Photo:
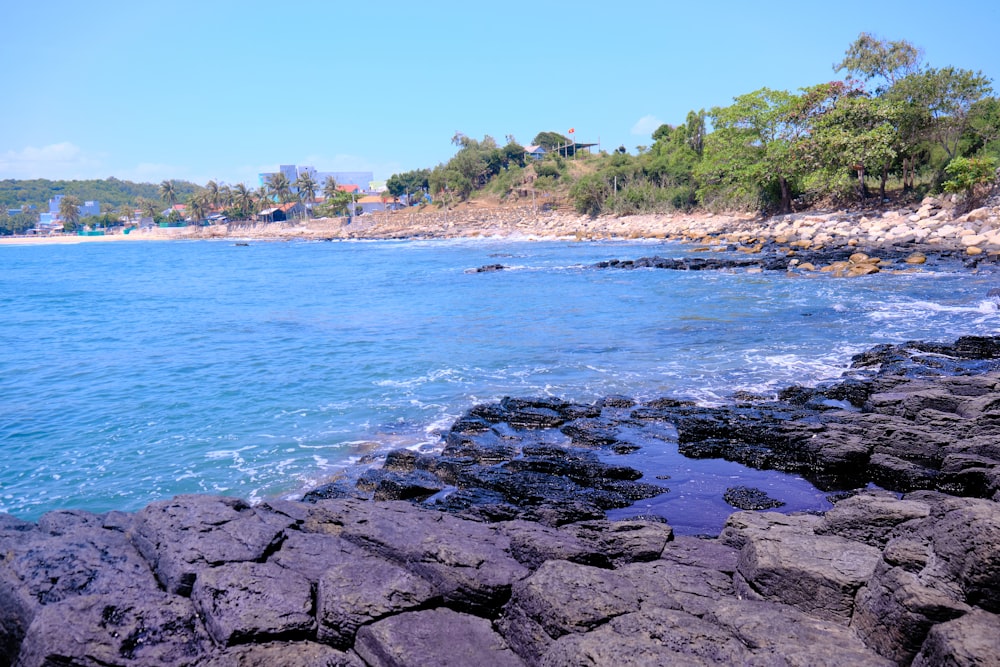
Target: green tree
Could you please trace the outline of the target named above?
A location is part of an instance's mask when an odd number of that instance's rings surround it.
[[[227,209],[233,206],[234,198],[233,191],[230,185],[224,184],[219,186],[218,202],[215,206],[220,206]]]
[[[926,109],[929,114],[928,137],[943,149],[950,160],[959,155],[959,142],[962,135],[968,128],[970,113],[974,105],[992,92],[990,79],[980,72],[947,67],[942,69],[929,68],[921,72],[907,76],[898,82],[894,88],[894,96]]]
[[[953,159],[944,169],[949,179],[942,184],[946,192],[962,194],[964,200],[963,204],[966,209],[970,209],[982,201],[990,186],[997,182],[997,176],[998,160],[991,157],[975,157],[967,158],[959,156]]]
[[[275,203],[273,199],[272,189],[266,184],[258,188],[255,193],[254,206],[254,211],[259,215],[264,211],[274,207]],[[287,177],[284,182],[287,186]]]
[[[207,197],[206,201],[209,206],[216,208],[220,206],[221,197],[220,186],[216,181],[210,180],[206,185]]]
[[[126,203],[117,208],[120,218],[126,226],[131,224],[135,214],[135,208],[132,204]]]
[[[715,130],[706,139],[700,173],[706,184],[706,191],[722,195],[727,201],[758,205],[776,201],[780,213],[789,213],[795,189],[795,180],[804,171],[805,165],[799,158],[795,148],[808,134],[810,115],[802,110],[802,100],[789,92],[764,88],[757,91],[734,98],[734,104],[728,107],[715,107],[709,113]]]
[[[610,193],[607,181],[601,174],[593,173],[582,177],[575,182],[570,191],[570,196],[577,211],[582,214],[596,216],[600,214]]]
[[[973,155],[980,152],[1000,157],[1000,100],[995,97],[989,97],[976,102],[970,110],[967,127],[960,140],[960,154],[965,155]]]
[[[206,190],[205,192],[195,195],[188,204],[188,211],[190,215],[192,223],[199,224],[205,220],[212,205],[211,200],[212,197],[211,192]]]
[[[397,198],[405,197],[408,204],[412,204],[412,195],[425,192],[429,189],[429,182],[430,170],[424,169],[419,169],[397,174],[393,174],[387,181],[386,185],[390,194]]]
[[[317,210],[323,217],[331,217],[347,215],[353,202],[353,198],[351,194],[345,191],[339,190],[334,186],[331,192],[325,194],[325,198],[323,202],[317,206]]]
[[[574,153],[574,142],[567,137],[559,133],[548,131],[537,133],[531,144],[541,146],[550,152],[557,152],[565,156],[572,156]]]
[[[865,81],[877,80],[880,84],[876,89],[880,93],[892,87],[901,79],[919,71],[922,54],[921,50],[905,40],[897,41],[882,40],[868,33],[862,32],[854,43],[848,48],[842,61],[834,66],[835,71],[847,70],[849,75],[861,77]]]
[[[813,144],[818,150],[822,170],[829,174],[837,175],[849,170],[855,173],[857,178],[856,190],[859,198],[867,198],[868,192],[865,177],[870,172],[881,173],[880,196],[884,198],[887,168],[896,156],[897,136],[901,115],[898,103],[881,98],[875,98],[862,94],[856,94],[839,98],[833,108],[816,119]]]

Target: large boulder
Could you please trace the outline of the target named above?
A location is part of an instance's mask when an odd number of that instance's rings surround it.
[[[160,589],[147,563],[133,547],[114,520],[108,522],[104,516],[83,512],[60,512],[44,514],[37,526],[5,515],[0,516],[0,547],[4,556],[0,561],[0,665],[14,662],[18,647],[37,614],[46,606],[79,596],[116,595],[124,600],[139,599]]]
[[[755,659],[747,664],[784,665],[791,667],[889,667],[895,664],[873,652],[848,628],[839,623],[824,620],[785,605],[764,601],[727,599],[721,601],[706,615],[706,619],[728,630],[752,651]]]
[[[140,665],[185,666],[195,664],[214,647],[190,600],[176,595],[148,591],[140,597],[123,598],[113,594],[76,596],[46,605],[39,610],[25,636],[17,663],[18,667],[49,667],[55,665],[77,665],[86,667]]]
[[[934,626],[930,631],[919,653],[912,662],[912,667],[975,667],[1000,663],[1000,616],[980,610],[975,610],[959,618]]]
[[[882,557],[878,548],[836,536],[785,533],[777,534],[763,532],[749,535],[747,542],[742,548],[738,566],[739,573],[755,593],[765,599],[783,603],[825,620],[848,624],[854,611],[854,598],[859,589],[868,581]]]
[[[194,584],[191,598],[200,612],[211,635],[218,644],[224,646],[250,642],[264,642],[274,639],[307,639],[316,630],[310,581],[303,576],[271,563],[234,562],[203,570]]]

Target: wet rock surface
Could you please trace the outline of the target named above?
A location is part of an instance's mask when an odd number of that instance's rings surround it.
[[[690,664],[875,665],[997,664],[1000,660],[1000,442],[1000,339],[967,337],[954,343],[883,346],[860,356],[844,380],[812,388],[791,388],[773,400],[742,396],[730,406],[708,408],[670,399],[639,403],[621,396],[588,406],[548,399],[510,399],[469,409],[445,436],[440,456],[402,450],[389,454],[381,468],[311,493],[307,502],[277,500],[253,506],[232,497],[182,496],[130,513],[51,512],[35,523],[0,514],[0,665],[469,665]],[[675,536],[669,524],[653,516],[611,522],[604,511],[663,491],[663,485],[605,455],[637,432],[670,434],[689,451],[806,473],[818,482],[860,489],[835,496],[834,508],[821,515],[742,511],[732,513],[718,537]]]

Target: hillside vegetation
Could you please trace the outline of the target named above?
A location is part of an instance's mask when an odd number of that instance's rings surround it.
[[[683,123],[661,125],[651,136],[651,144],[590,154],[576,151],[572,140],[555,132],[542,132],[532,140],[549,151],[538,161],[510,136],[502,147],[489,135],[480,141],[458,133],[451,140],[459,149],[449,161],[434,168],[396,174],[387,182],[392,195],[399,197],[427,191],[439,206],[484,197],[516,202],[530,196],[573,206],[579,213],[620,215],[704,208],[714,210],[758,210],[778,214],[825,204],[845,205],[881,203],[891,196],[918,197],[930,192],[954,192],[970,207],[994,184],[1000,155],[1000,100],[993,96],[992,81],[979,72],[950,67],[937,68],[923,62],[920,49],[906,41],[886,41],[862,32],[833,69],[846,77],[793,92],[763,88],[734,97],[733,105],[689,112]]]

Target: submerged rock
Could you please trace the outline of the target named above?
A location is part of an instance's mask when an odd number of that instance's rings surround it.
[[[770,497],[763,491],[759,489],[742,486],[728,488],[722,498],[730,505],[738,509],[745,510],[759,510],[772,509],[783,506],[785,503]]]

